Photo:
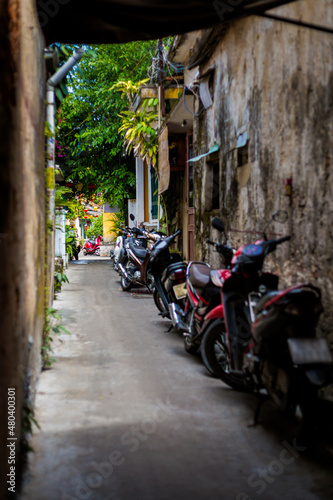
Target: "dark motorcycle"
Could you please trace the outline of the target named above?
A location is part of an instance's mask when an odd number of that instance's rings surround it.
[[[323,309],[319,289],[309,284],[298,285],[282,291],[277,291],[278,277],[272,274],[262,272],[264,261],[267,255],[276,250],[278,245],[289,240],[289,236],[278,239],[268,239],[264,232],[264,240],[239,248],[232,261],[232,269],[229,276],[225,276],[223,272],[218,272],[220,281],[221,301],[220,317],[208,328],[202,340],[201,351],[203,360],[223,381],[233,388],[243,390],[255,390],[260,394],[264,391],[287,415],[294,415],[297,407],[303,412],[302,428],[307,433],[314,423],[318,389],[332,382],[332,359],[326,339],[316,337],[316,325]],[[282,222],[286,219],[283,212],[279,211],[273,214],[272,220]],[[255,418],[256,423],[259,413],[260,403]]]
[[[151,270],[154,280],[154,287],[153,296],[155,304],[159,311],[162,317],[170,318],[169,305],[173,303],[184,309],[186,294],[186,269],[187,265],[183,262],[180,255],[176,253],[170,253],[169,248],[182,230],[178,230],[172,235],[156,242],[151,252],[150,263]]]
[[[121,275],[121,286],[124,291],[128,291],[137,286],[147,287],[150,292],[153,292],[154,278],[150,266],[150,262],[151,250],[140,245],[135,240],[142,235],[146,240],[155,242],[162,238],[161,233],[149,233],[143,229],[133,228],[131,230],[135,238],[129,238],[126,242],[121,256],[118,263],[119,271]]]
[[[113,266],[116,271],[121,274],[120,270],[119,263],[124,263],[127,255],[126,244],[128,241],[132,241],[136,246],[143,248],[147,248],[147,242],[146,238],[142,235],[136,236],[136,234],[133,230],[133,228],[125,227],[121,229],[122,234],[117,237],[116,241],[115,250],[111,252],[110,257],[113,262]],[[134,231],[136,231],[135,227]]]

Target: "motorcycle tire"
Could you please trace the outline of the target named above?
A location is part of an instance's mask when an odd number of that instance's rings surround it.
[[[100,248],[97,248],[95,252],[95,255],[100,256]]]
[[[185,336],[185,334],[183,337],[184,347],[187,353],[194,355],[196,354],[200,346],[200,342],[193,342],[189,336]],[[184,311],[185,308],[185,300],[184,302],[181,306]],[[188,313],[188,316],[193,314],[193,309],[191,309],[191,311],[192,312]],[[192,325],[191,334],[192,335],[194,327]],[[212,370],[210,374],[213,374]]]
[[[130,291],[134,286],[134,284],[130,281],[126,279],[123,275],[120,275],[120,281],[123,291]],[[125,269],[129,270],[130,264],[127,258],[123,263],[122,263]]]
[[[129,281],[123,276],[121,276],[121,286],[123,291],[129,291],[133,288],[133,284]]]
[[[146,286],[149,292],[152,293],[153,293],[154,287],[154,278],[149,270],[147,273],[146,278]]]
[[[84,247],[83,251],[83,255],[86,256],[87,255],[87,251]]]
[[[153,296],[154,302],[157,308],[160,312],[165,313],[166,311],[166,310],[162,301],[159,293],[157,289],[155,288],[154,287]],[[170,317],[169,312],[167,317]]]
[[[201,355],[206,368],[210,373],[212,372],[225,383],[234,389],[240,391],[247,392],[252,390],[245,378],[241,375],[231,374],[230,369],[228,350],[225,340],[225,327],[224,322],[217,318],[208,328],[203,337],[201,344]]]

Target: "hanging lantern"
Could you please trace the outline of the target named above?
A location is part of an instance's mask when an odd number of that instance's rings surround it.
[[[98,214],[93,215],[96,217],[98,217]]]
[[[88,211],[87,207],[86,209],[85,207],[84,212],[87,213]]]
[[[81,191],[83,187],[83,183],[81,182],[79,182],[76,187],[77,187],[77,190],[80,191]]]
[[[94,211],[97,211],[98,207],[96,205],[94,208]]]
[[[68,182],[64,184],[66,185],[65,186],[69,188],[73,188],[74,184],[73,182]]]
[[[88,191],[93,191],[95,189],[95,185],[93,184],[89,184],[88,189],[90,190]]]
[[[88,219],[88,218],[85,214],[84,219]]]

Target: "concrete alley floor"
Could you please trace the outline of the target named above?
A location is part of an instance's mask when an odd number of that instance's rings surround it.
[[[119,278],[108,259],[91,258],[70,263],[68,273],[70,283],[65,285],[53,306],[63,314],[63,325],[73,334],[63,335],[55,341],[54,356],[56,360],[51,369],[41,373],[36,402],[36,417],[42,429],[35,431],[31,444],[35,451],[30,456],[29,469],[24,482],[22,500],[251,500],[257,499],[312,500],[333,498],[332,455],[328,446],[318,443],[311,449],[294,448],[293,438],[296,427],[280,415],[270,403],[265,404],[261,417],[261,426],[250,428],[256,404],[255,396],[235,392],[207,374],[200,358],[191,356],[184,351],[182,339],[174,330],[166,334],[170,322],[160,319],[151,296],[141,289],[127,293],[121,290]]]

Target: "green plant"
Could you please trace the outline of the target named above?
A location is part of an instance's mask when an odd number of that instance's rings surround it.
[[[109,220],[111,221],[110,228],[109,232],[118,235],[122,234],[121,228],[124,226],[124,217],[122,213],[114,213],[113,215],[112,213],[112,218]]]
[[[54,333],[58,335],[63,332],[70,335],[69,331],[61,325],[60,326],[61,315],[56,309],[52,308],[48,308],[46,311],[44,329],[42,339],[41,353],[42,359],[42,368],[45,369],[49,368],[53,362],[57,361],[49,355],[53,352],[52,349],[53,335]]]
[[[24,456],[30,452],[34,452],[34,449],[30,446],[29,441],[30,435],[32,434],[33,424],[40,430],[40,426],[38,422],[35,417],[34,408],[30,398],[26,398],[23,402],[22,413],[21,441],[20,445],[21,447],[21,452]]]
[[[61,272],[58,272],[54,274],[54,292],[57,293],[61,291],[62,284],[65,283],[69,283],[68,277],[67,277],[65,273]]]
[[[66,226],[66,235],[65,239],[66,245],[66,252],[68,255],[69,259],[71,259],[75,256],[76,248],[77,248],[76,243],[76,238],[74,230],[68,226]]]
[[[67,208],[66,219],[69,220],[73,220],[77,218],[83,219],[81,218],[83,218],[85,214],[83,205],[80,202],[77,198],[71,198],[69,202],[67,202]]]
[[[60,186],[56,185],[55,188],[55,206],[58,207],[62,206],[67,205],[70,203],[67,199],[71,193],[72,192],[70,188],[64,186]]]
[[[135,84],[131,81],[118,81],[111,89],[117,88],[121,93],[122,100],[126,95],[129,105],[129,110],[123,111],[119,115],[122,120],[122,124],[118,131],[124,133],[124,143],[127,153],[134,151],[135,155],[140,157],[145,160],[150,164],[156,165],[157,161],[158,139],[156,131],[152,124],[157,121],[158,117],[156,110],[159,100],[156,98],[144,99],[141,109],[135,110],[134,105],[134,99],[142,85],[148,81],[148,79],[144,79]]]
[[[92,239],[97,237],[99,235],[103,236],[103,214],[101,214],[95,219],[93,221],[90,228],[86,230],[86,233],[87,237]]]

